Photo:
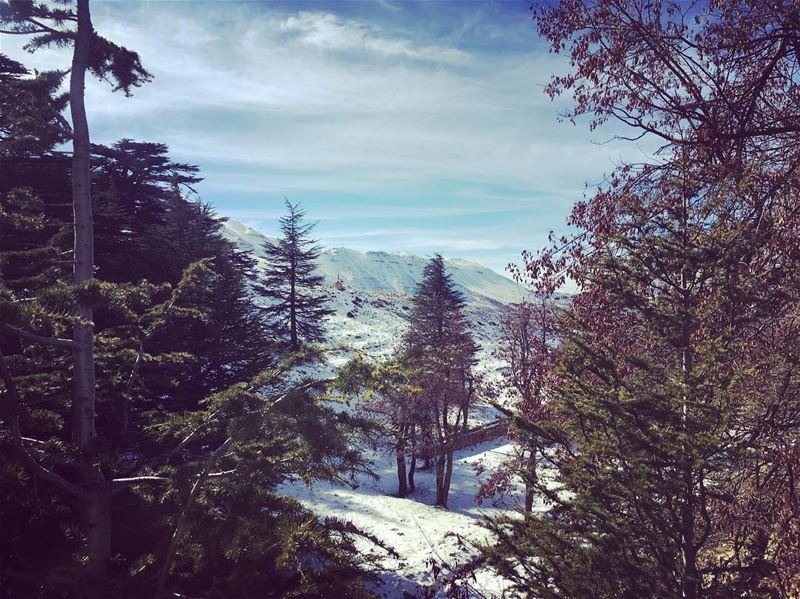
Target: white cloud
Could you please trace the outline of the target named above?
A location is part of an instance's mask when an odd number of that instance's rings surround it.
[[[288,17],[280,23],[280,30],[297,34],[300,41],[307,45],[330,50],[364,51],[386,56],[398,56],[417,60],[455,64],[465,64],[469,58],[468,54],[456,48],[431,45],[419,45],[407,38],[385,36],[375,27],[356,20],[345,20],[334,14],[303,11]]]
[[[585,181],[598,182],[621,157],[641,156],[630,144],[601,146],[590,143],[586,127],[557,123],[557,107],[549,102],[541,88],[553,72],[565,69],[564,61],[535,46],[532,26],[530,51],[464,51],[458,47],[459,36],[474,35],[474,23],[455,23],[447,44],[416,33],[325,12],[279,13],[273,6],[254,3],[95,3],[95,26],[104,36],[139,52],[155,79],[128,100],[94,79],[88,83],[87,103],[94,140],[106,144],[123,137],[166,142],[176,159],[199,164],[208,178],[198,189],[216,198],[231,198],[222,213],[261,218],[259,210],[234,204],[238,195],[279,199],[284,195],[339,193],[366,198],[360,212],[389,219],[408,214],[428,219],[492,213],[510,205],[528,209],[530,216],[513,236],[502,230],[455,230],[444,238],[407,233],[397,244],[450,243],[466,252],[514,244],[530,247],[533,225],[544,231],[561,226],[571,201],[580,198]],[[2,50],[36,68],[68,67],[69,55],[53,48],[32,56],[20,51],[22,40],[2,39]],[[408,197],[408,209],[381,204],[385,197]],[[317,219],[343,212],[332,208],[313,215]],[[473,21],[483,19],[483,11],[474,11]],[[481,32],[501,26],[484,24]]]
[[[366,192],[434,180],[480,181],[527,187],[533,192],[576,196],[585,180],[597,181],[614,166],[612,148],[590,145],[584,129],[556,123],[556,110],[537,86],[545,82],[558,59],[535,53],[475,59],[468,70],[420,64],[418,57],[462,56],[457,49],[416,43],[409,38],[382,36],[376,27],[328,13],[303,12],[287,16],[269,15],[257,19],[235,4],[222,24],[217,21],[219,9],[184,9],[203,5],[171,4],[181,14],[155,18],[151,11],[166,10],[163,4],[152,4],[142,14],[117,14],[113,3],[95,17],[97,28],[106,36],[140,52],[145,65],[155,74],[154,82],[136,91],[132,100],[110,92],[106,84],[90,80],[87,100],[92,128],[105,143],[124,136],[165,141],[181,159],[198,162],[202,168],[213,162],[227,165],[226,185],[243,190],[265,188],[276,192],[318,188]],[[319,48],[365,51],[376,60],[351,61],[347,56],[315,50]],[[25,60],[41,68],[58,62],[55,49]],[[379,56],[392,56],[398,60],[386,63]],[[263,177],[252,171],[259,166],[265,170]]]

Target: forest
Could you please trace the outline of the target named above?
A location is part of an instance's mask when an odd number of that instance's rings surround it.
[[[32,56],[56,47],[71,54],[69,70],[38,70],[0,53],[0,598],[446,597],[788,599],[800,597],[800,27],[800,7],[792,0],[536,0],[531,5],[530,35],[543,41],[565,70],[552,73],[543,93],[566,107],[562,127],[613,128],[616,141],[633,146],[646,139],[656,149],[638,162],[625,160],[574,203],[562,229],[508,268],[525,296],[480,313],[482,326],[497,315],[495,336],[484,336],[451,261],[432,251],[407,302],[391,351],[380,355],[332,343],[330,332],[348,280],[329,285],[317,267],[324,253],[313,212],[291,198],[282,200],[277,239],[264,241],[256,255],[230,239],[227,220],[195,191],[204,177],[199,166],[174,160],[166,143],[126,138],[104,146],[90,136],[93,105],[86,102],[87,78],[102,80],[108,94],[130,95],[158,83],[138,53],[94,29],[91,0],[1,0],[0,36],[23,38]],[[407,559],[380,530],[301,500],[301,489],[359,489],[384,475],[394,500],[423,505],[429,514],[461,513],[463,449],[487,429],[509,448],[500,461],[475,464],[478,503],[516,496],[513,506],[484,512],[461,561],[439,555],[418,521],[413,522],[430,547],[426,583],[391,591],[392,560]],[[388,295],[346,305],[342,328],[355,327],[359,310],[384,309]],[[500,365],[492,375],[478,365],[483,355]],[[375,455],[388,458],[388,474],[380,474]]]

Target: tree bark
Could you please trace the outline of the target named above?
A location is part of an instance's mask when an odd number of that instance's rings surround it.
[[[442,448],[441,452],[436,458],[436,501],[435,505],[447,509],[448,505],[449,490],[452,478],[453,466],[453,456],[454,452],[452,446],[447,446]]]
[[[416,453],[412,453],[408,473],[408,487],[409,493],[413,493],[416,490],[414,477],[415,476],[416,464],[417,460]]]
[[[405,455],[406,443],[406,425],[401,425],[397,435],[395,449],[398,480],[398,497],[402,498],[406,498],[408,494],[408,487]]]
[[[296,287],[298,275],[297,274],[297,257],[300,251],[298,235],[296,230],[297,220],[298,217],[294,208],[289,205],[291,222],[291,232],[290,237],[291,241],[290,272],[290,344],[292,349],[295,350],[299,348],[297,320],[297,291]]]
[[[73,282],[79,289],[94,278],[94,239],[92,205],[90,182],[90,137],[85,105],[85,81],[92,35],[92,26],[88,0],[77,0],[77,22],[70,77],[69,93],[73,132],[73,152],[71,177],[74,227],[74,249]],[[82,485],[91,494],[88,498],[78,503],[77,507],[85,540],[86,559],[82,573],[78,578],[78,596],[88,599],[98,599],[106,595],[104,585],[111,549],[111,520],[109,487],[102,472],[83,460],[76,469]],[[94,358],[93,307],[85,293],[79,293],[74,310],[73,337],[73,396],[71,408],[71,439],[80,450],[88,447],[96,435],[95,422],[95,395],[96,391]]]
[[[297,326],[296,299],[296,272],[295,257],[291,257],[290,289],[290,343],[292,348],[295,349],[299,348]]]
[[[684,496],[681,508],[681,547],[683,567],[681,585],[682,599],[697,599],[700,588],[700,578],[697,565],[697,558],[695,518],[695,470],[689,445],[684,441],[683,456],[683,487]],[[691,309],[692,305],[687,274],[687,266],[685,261],[681,267],[680,280],[682,316],[681,331],[681,357],[684,393],[682,399],[682,427],[685,435],[689,434],[689,408],[692,395],[692,377],[693,365]],[[688,227],[688,200],[684,182],[681,221],[683,254],[684,260],[689,250]]]
[[[101,599],[108,597],[107,580],[106,576],[108,564],[111,553],[111,533],[112,525],[110,505],[110,488],[101,472],[95,468],[87,467],[83,469],[90,478],[86,485],[93,490],[94,495],[90,500],[80,503],[78,509],[81,528],[85,537],[86,551],[86,560],[85,565],[76,581],[77,591],[76,595],[82,599]]]
[[[398,480],[398,498],[406,498],[408,494],[408,488],[405,457],[403,450],[397,449],[396,453],[396,457]]]
[[[94,266],[94,247],[92,205],[90,183],[90,139],[84,99],[86,74],[92,29],[88,0],[77,0],[77,24],[70,79],[70,106],[73,130],[73,152],[71,177],[74,225],[74,257],[73,280],[79,288],[92,279]],[[95,435],[95,371],[93,349],[93,309],[91,303],[81,293],[74,310],[73,340],[76,346],[73,350],[73,380],[74,394],[71,410],[71,434],[73,442],[80,448],[87,447]]]
[[[444,477],[442,485],[442,494],[443,500],[442,507],[448,508],[447,507],[449,496],[449,491],[451,483],[453,470],[454,450],[452,443],[447,446],[445,457],[445,468]]]
[[[408,472],[408,487],[409,493],[413,493],[415,490],[415,482],[414,478],[417,464],[416,439],[416,434],[415,425],[411,424],[411,451],[410,464]]]
[[[695,470],[690,449],[684,443],[683,468],[683,488],[684,496],[681,508],[681,547],[683,567],[681,586],[683,599],[696,599],[699,593],[700,579],[697,564],[695,509],[695,495],[696,491],[695,478]],[[683,324],[682,339],[682,365],[685,389],[682,408],[682,424],[685,434],[688,433],[689,402],[690,398],[689,393],[693,363],[691,348],[691,325],[686,319]],[[685,287],[684,275],[681,273],[681,285]],[[688,299],[684,299],[684,305],[688,307]],[[689,293],[684,290],[684,296]]]
[[[527,478],[525,482],[525,505],[524,507],[526,512],[532,512],[533,503],[535,495],[535,487],[537,480],[537,473],[536,468],[537,466],[536,453],[535,449],[531,449],[531,453],[528,459]]]

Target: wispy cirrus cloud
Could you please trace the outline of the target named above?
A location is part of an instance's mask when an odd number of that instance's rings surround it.
[[[182,2],[92,2],[95,26],[104,36],[137,51],[156,78],[128,100],[94,79],[86,85],[92,138],[106,144],[123,137],[166,142],[176,159],[199,164],[206,179],[198,189],[222,213],[254,223],[268,232],[283,209],[283,195],[304,203],[311,218],[322,220],[318,233],[324,243],[358,242],[360,249],[436,250],[483,262],[500,270],[522,250],[544,243],[548,230],[562,227],[570,204],[582,195],[585,182],[595,183],[637,149],[591,143],[610,136],[557,122],[558,109],[541,91],[552,73],[567,68],[564,58],[549,55],[530,25],[526,2],[330,3]],[[69,52],[52,48],[31,56],[21,50],[23,40],[3,37],[0,50],[38,69],[69,66]]]
[[[416,60],[457,64],[464,64],[469,60],[469,54],[457,48],[434,45],[420,45],[407,38],[388,36],[384,35],[378,27],[356,20],[345,20],[334,14],[326,12],[301,11],[297,14],[288,17],[280,23],[280,30],[298,35],[297,39],[306,45],[330,50],[363,51],[385,56],[397,56]]]

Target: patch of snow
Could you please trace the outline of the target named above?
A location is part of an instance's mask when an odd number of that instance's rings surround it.
[[[433,507],[435,492],[434,472],[416,470],[416,492],[408,499],[396,498],[397,478],[394,457],[374,451],[371,456],[379,479],[360,478],[355,489],[319,483],[310,488],[299,482],[282,486],[282,492],[295,497],[320,515],[339,517],[376,536],[397,552],[398,557],[387,556],[381,561],[383,586],[375,590],[383,597],[400,598],[419,595],[420,589],[434,583],[431,563],[437,563],[447,575],[449,567],[462,566],[478,554],[474,544],[488,541],[490,533],[478,524],[484,516],[506,512],[524,501],[521,481],[512,495],[481,506],[474,500],[482,480],[510,455],[514,448],[508,439],[499,439],[456,452],[448,510]],[[296,376],[332,377],[349,360],[359,353],[376,362],[391,357],[404,337],[415,291],[428,259],[404,252],[362,252],[345,248],[326,249],[318,260],[318,269],[325,277],[333,313],[326,321],[327,360],[324,364],[297,370]],[[503,363],[492,355],[499,338],[499,309],[506,303],[522,300],[527,290],[486,267],[462,259],[447,259],[446,266],[467,299],[466,314],[479,349],[477,371],[490,381],[499,379]],[[252,228],[229,219],[222,232],[242,249],[252,252],[258,261],[263,260],[263,244],[274,242]],[[501,597],[507,592],[507,583],[486,568],[476,571],[476,581],[471,583],[486,597]],[[494,408],[477,405],[470,409],[470,426],[492,421],[498,416]],[[477,475],[474,466],[480,462],[487,472]],[[333,287],[338,279],[344,283],[342,291]]]
[[[431,560],[439,565],[445,573],[468,562],[478,554],[475,544],[490,541],[490,533],[479,524],[482,518],[507,511],[522,504],[523,494],[521,484],[514,493],[491,504],[478,505],[475,499],[479,486],[487,474],[476,475],[474,467],[480,461],[490,472],[514,451],[508,439],[502,438],[456,452],[450,493],[447,510],[433,506],[435,498],[435,478],[433,472],[417,470],[415,478],[417,489],[408,499],[396,498],[397,476],[393,457],[375,453],[375,470],[379,477],[377,481],[368,478],[358,479],[356,489],[319,483],[309,488],[300,482],[282,486],[282,492],[292,496],[317,513],[350,521],[361,529],[374,535],[394,550],[399,557],[387,555],[381,561],[383,584],[376,590],[382,597],[395,598],[418,595],[420,589],[434,583]],[[508,585],[490,570],[482,569],[472,584],[486,597],[501,597]],[[534,509],[545,509],[541,504]]]

